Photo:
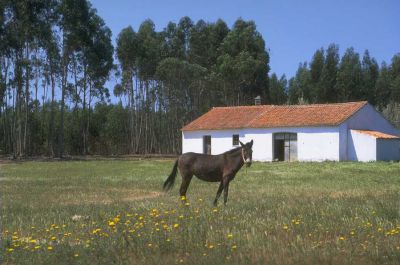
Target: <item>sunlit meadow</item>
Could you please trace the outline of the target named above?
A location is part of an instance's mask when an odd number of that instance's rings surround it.
[[[231,184],[228,205],[211,206],[219,184],[202,182],[195,178],[190,185],[187,198],[179,198],[178,193],[180,177],[171,193],[161,192],[162,183],[173,167],[173,160],[103,161],[37,162],[9,163],[0,165],[1,219],[1,230],[0,263],[5,264],[400,264],[400,163],[254,163],[251,168],[241,170]]]

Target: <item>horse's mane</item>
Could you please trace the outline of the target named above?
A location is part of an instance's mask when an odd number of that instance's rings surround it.
[[[243,147],[240,146],[235,148],[234,148],[223,153],[226,154],[231,154],[236,152]]]

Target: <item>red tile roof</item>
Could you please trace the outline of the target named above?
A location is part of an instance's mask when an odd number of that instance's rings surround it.
[[[355,131],[359,133],[369,135],[376,138],[381,139],[400,139],[400,137],[398,136],[387,134],[380,132],[376,131],[364,130],[353,130],[351,131]]]
[[[270,105],[248,106],[226,107],[217,107],[212,109],[208,112],[193,121],[182,128],[182,131],[209,130],[237,129],[244,128],[260,128],[283,127],[299,127],[322,126],[335,126],[342,123],[368,103],[365,100],[360,102],[355,102],[328,104],[298,105]]]

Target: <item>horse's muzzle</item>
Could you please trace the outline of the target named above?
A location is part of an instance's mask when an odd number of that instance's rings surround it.
[[[245,162],[246,166],[249,167],[251,166],[252,162],[252,160],[248,159],[246,159]]]

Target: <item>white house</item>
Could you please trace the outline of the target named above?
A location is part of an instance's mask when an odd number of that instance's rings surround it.
[[[239,145],[239,141],[247,142],[253,139],[253,160],[260,161],[322,161],[326,160],[339,161],[353,160],[355,161],[400,160],[400,132],[366,101],[345,103],[304,105],[286,105],[282,106],[272,105],[241,106],[235,107],[218,107],[214,108],[182,128],[182,153],[191,152],[215,154],[222,153]]]

